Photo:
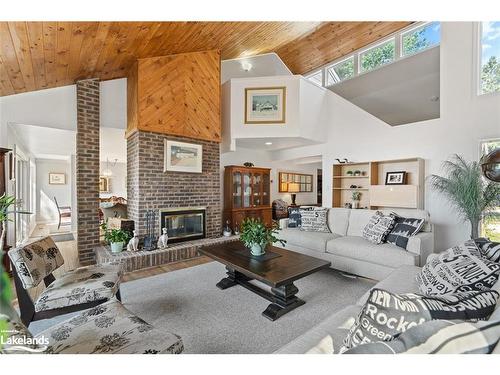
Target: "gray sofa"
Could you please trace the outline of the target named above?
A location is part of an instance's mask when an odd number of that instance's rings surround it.
[[[386,243],[377,245],[365,240],[362,236],[363,229],[375,211],[362,209],[328,208],[328,226],[332,233],[312,232],[301,231],[297,228],[288,228],[288,219],[280,219],[280,231],[278,237],[287,241],[283,247],[287,249],[330,261],[332,263],[331,267],[342,271],[378,280],[382,280],[398,268],[405,265],[418,266],[425,264],[427,257],[434,252],[434,237],[433,228],[427,211],[414,209],[403,209],[381,210],[386,213],[393,211],[404,217],[419,218],[425,218],[423,230],[416,235],[411,237],[406,250],[394,245]]]
[[[314,347],[324,338],[328,335],[332,337],[334,353],[338,353],[345,337],[349,330],[369,296],[370,291],[367,291],[355,304],[346,307],[334,313],[329,317],[302,335],[298,337],[275,352],[275,354],[302,354],[306,353]],[[414,266],[403,266],[392,272],[389,276],[372,287],[386,290],[393,293],[420,293],[418,287],[415,277],[421,268]],[[500,302],[498,302],[495,312],[490,318],[490,320],[497,320],[499,316]],[[500,281],[491,289],[500,291]],[[497,344],[494,353],[498,353],[500,349]]]

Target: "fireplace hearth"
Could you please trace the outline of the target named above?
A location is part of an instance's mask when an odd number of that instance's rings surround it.
[[[159,210],[159,222],[160,224],[159,233],[161,233],[163,228],[167,228],[167,232],[169,238],[168,243],[175,243],[206,238],[206,207],[182,207],[178,208],[165,208]]]

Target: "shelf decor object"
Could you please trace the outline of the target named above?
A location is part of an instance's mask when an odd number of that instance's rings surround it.
[[[286,87],[264,87],[260,88],[245,88],[245,124],[284,124],[286,116]]]
[[[270,198],[271,185],[270,172],[270,168],[249,167],[230,165],[232,166],[225,166],[224,177],[224,207],[223,218],[224,222],[229,221],[231,227],[234,227],[238,223],[242,223],[244,219],[249,217],[261,220],[267,226],[272,225],[272,210]]]
[[[399,171],[395,172],[387,172],[386,174],[385,185],[402,185],[406,184],[406,172],[404,171]]]
[[[484,176],[488,179],[494,182],[500,182],[500,148],[497,148],[488,154],[482,159],[481,164],[482,171]]]

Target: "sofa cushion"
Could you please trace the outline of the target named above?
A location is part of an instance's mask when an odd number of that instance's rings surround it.
[[[35,337],[44,337],[48,339],[48,347],[45,353],[56,354],[148,354],[162,353],[177,354],[183,351],[183,343],[179,336],[155,328],[129,311],[118,300],[114,299],[96,307],[87,310],[40,333]]]
[[[331,232],[343,236],[347,234],[348,225],[349,221],[349,217],[351,210],[343,208],[330,208],[328,211],[328,225]]]
[[[375,287],[371,292],[367,301],[345,339],[342,351],[367,343],[381,341],[389,341],[410,328],[431,320],[487,320],[494,310],[499,294],[495,291],[473,291],[438,297],[427,297],[411,293],[399,294],[391,293]]]
[[[333,239],[340,237],[339,235],[333,233],[317,232],[308,232],[293,228],[286,229],[280,230],[277,236],[279,238],[287,241],[286,245],[293,245],[306,248],[320,252],[325,252],[326,248],[327,242]]]
[[[274,353],[279,354],[304,354],[316,346],[323,339],[329,335],[332,339],[333,343],[334,353],[338,353],[344,338],[348,332],[350,327],[359,313],[360,306],[351,305],[333,314],[312,328],[302,335],[293,340]]]
[[[386,236],[390,233],[394,225],[396,216],[394,214],[386,215],[379,211],[377,211],[370,219],[368,223],[363,230],[363,237],[369,241],[375,244],[380,244],[385,241]]]
[[[396,269],[387,277],[375,285],[372,289],[375,288],[382,289],[392,293],[419,293],[419,288],[416,279],[416,275],[421,271],[421,267],[405,265]],[[355,303],[358,305],[363,306],[366,302],[370,293],[370,289]]]
[[[313,210],[303,209],[300,210],[301,218],[301,224],[300,228],[302,231],[319,232],[323,232],[330,233],[330,229],[329,229],[327,224],[328,212],[328,208],[314,209]]]
[[[474,240],[483,257],[487,258],[489,260],[496,262],[500,262],[500,243],[491,241],[485,238],[479,238]]]
[[[416,354],[490,354],[497,343],[500,336],[500,321],[493,322],[463,322],[459,323],[442,320],[436,320],[423,323],[404,332],[393,340],[386,342],[376,342],[357,346],[349,350],[344,354],[393,354],[397,353]]]
[[[400,247],[407,250],[407,245],[410,237],[417,234],[420,231],[424,224],[424,219],[411,218],[407,218],[399,216],[396,216],[394,226],[389,233],[386,238],[386,242],[391,243]]]
[[[82,267],[66,273],[62,277],[58,278],[43,291],[35,303],[35,311],[37,312],[90,302],[105,299],[111,299],[116,293],[120,285],[121,277],[123,273],[121,264],[115,264],[109,263],[96,266],[92,266]]]
[[[64,264],[64,260],[55,243],[50,237],[46,237],[26,245],[11,250],[8,254],[15,269],[25,289],[36,287],[47,276]]]
[[[417,276],[417,281],[421,292],[426,295],[444,295],[452,293],[473,290],[490,290],[499,278],[500,272],[500,263],[493,262],[487,259],[482,257],[473,240],[469,240],[462,244],[451,248],[434,257],[423,266],[422,270]]]
[[[355,236],[346,236],[337,238],[328,242],[326,248],[327,252],[335,255],[362,260],[373,263],[395,268],[404,265],[414,265],[418,264],[418,255],[406,251],[392,244],[383,244],[377,245],[370,242],[361,237]]]

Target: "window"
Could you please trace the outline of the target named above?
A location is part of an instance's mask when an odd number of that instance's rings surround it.
[[[323,84],[322,79],[323,75],[323,71],[321,69],[320,71],[313,73],[310,75],[306,77],[306,78],[315,84],[319,86],[322,86]]]
[[[352,56],[347,59],[331,66],[331,67],[327,68],[327,78],[326,85],[329,86],[354,76],[354,56]]]
[[[500,22],[481,22],[481,29],[480,38],[481,52],[480,77],[480,93],[483,94],[491,93],[500,91]]]
[[[497,208],[487,213],[483,214],[481,225],[481,230],[480,234],[484,237],[488,237],[491,241],[500,242],[500,207]],[[500,138],[496,139],[492,139],[483,141],[480,144],[480,156],[481,158],[497,148],[500,148]]]
[[[369,49],[360,54],[360,72],[366,72],[374,69],[389,63],[395,60],[395,38],[391,38],[391,39],[383,43]]]
[[[431,23],[427,23],[414,29],[402,34],[402,56],[406,56],[414,54],[436,45],[440,43],[440,22],[433,22]]]

